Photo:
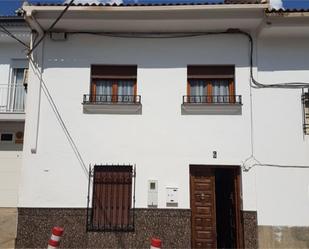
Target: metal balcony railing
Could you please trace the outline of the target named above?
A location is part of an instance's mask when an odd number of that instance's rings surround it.
[[[26,92],[23,85],[16,85],[0,84],[0,112],[7,112],[22,113],[26,110],[25,109]]]
[[[209,95],[211,96],[203,95],[184,95],[183,98],[183,104],[242,104],[242,99],[241,95]]]
[[[83,104],[116,104],[140,104],[141,102],[141,96],[139,95],[99,95],[85,94],[83,97]]]
[[[304,114],[303,121],[303,126],[304,134],[309,135],[309,93],[304,93],[302,96],[303,110],[303,116]]]

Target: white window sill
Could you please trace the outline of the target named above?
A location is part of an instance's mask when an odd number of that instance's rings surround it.
[[[109,103],[105,104],[83,104],[83,113],[86,114],[112,114],[131,115],[141,115],[142,113],[142,104],[138,103],[129,104],[119,103]]]
[[[242,104],[210,104],[186,103],[187,104],[182,104],[181,109],[181,114],[184,115],[241,115],[242,113]]]

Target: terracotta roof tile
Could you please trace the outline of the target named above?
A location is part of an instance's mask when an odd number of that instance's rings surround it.
[[[296,13],[309,12],[309,9],[284,9],[280,8],[282,9],[272,9],[265,11],[268,13]]]
[[[100,4],[92,3],[82,3],[72,4],[72,6],[102,6],[123,7],[128,7],[133,6],[131,7],[142,6],[179,6],[204,5],[208,5],[239,4],[260,4],[264,2],[263,0],[224,0],[226,1],[218,2],[209,1],[193,2],[176,2],[156,3],[145,2],[137,3],[133,3],[131,2],[118,4],[114,3],[115,4],[105,3],[98,3]],[[54,3],[36,3],[35,6],[63,6],[68,4]]]

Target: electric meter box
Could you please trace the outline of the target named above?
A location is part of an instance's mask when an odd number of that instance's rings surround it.
[[[149,208],[157,208],[158,206],[158,181],[156,180],[149,180],[148,183],[148,202],[147,204]]]
[[[166,190],[167,198],[166,200],[167,206],[178,206],[178,188],[176,187],[167,187]]]

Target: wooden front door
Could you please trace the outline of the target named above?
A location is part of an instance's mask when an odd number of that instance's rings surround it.
[[[216,217],[215,184],[215,178],[214,169],[202,167],[192,167],[190,170],[190,183],[191,199],[192,221],[192,240],[191,242],[192,248],[201,248],[205,249],[217,247]]]

